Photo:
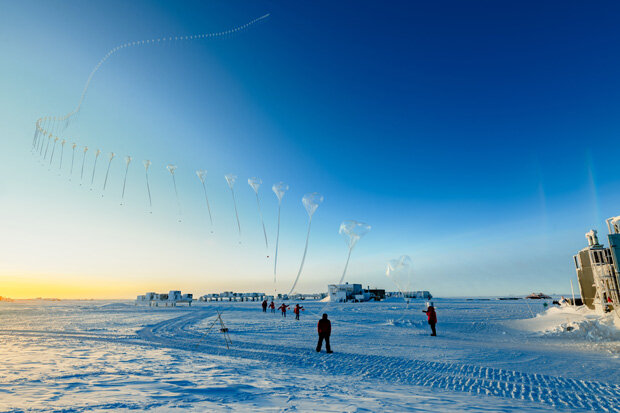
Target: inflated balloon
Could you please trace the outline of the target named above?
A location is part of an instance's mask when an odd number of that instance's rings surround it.
[[[259,216],[261,223],[264,235],[265,245],[268,250],[268,241],[262,212],[260,204],[260,201],[258,193],[259,188],[262,183],[261,179],[257,177],[253,177],[248,179],[248,183],[254,191],[256,195],[257,204]]]
[[[114,158],[116,154],[113,152],[112,151],[109,155],[109,161],[106,172],[103,188],[103,192],[105,192],[105,191],[107,184],[109,173],[112,161]]]
[[[359,240],[366,234],[370,231],[371,227],[367,224],[353,220],[346,220],[341,223],[339,230],[339,233],[345,240],[349,248],[353,248]]]
[[[346,273],[350,259],[352,250],[360,239],[371,230],[371,226],[365,223],[352,220],[346,220],[341,223],[339,230],[339,233],[345,240],[349,248],[348,254],[346,262],[343,273],[340,280],[339,284],[343,283]]]
[[[181,213],[181,206],[177,188],[176,184],[175,173],[177,166],[172,164],[168,164],[166,167],[167,169],[170,173],[172,177],[174,190],[178,208],[178,222],[182,222]]]
[[[127,179],[129,166],[132,160],[132,156],[126,156],[125,158],[126,168],[124,176],[123,183],[121,199],[121,205],[125,204],[124,203],[124,199]]]
[[[98,158],[101,153],[102,152],[98,149],[97,148],[95,155],[95,159],[93,167],[93,170],[91,178],[91,184],[90,190],[92,191],[93,188],[91,187],[93,186],[96,169],[97,163]]]
[[[278,252],[279,242],[280,222],[281,208],[281,202],[283,197],[285,193],[289,188],[289,186],[282,182],[273,185],[272,190],[275,194],[278,199],[278,213],[277,230],[275,251],[274,258],[274,284],[276,283],[277,265]]]
[[[83,160],[81,168],[80,185],[82,185],[83,177],[84,173],[85,159],[88,148],[86,145],[83,150]]]
[[[198,170],[197,169],[196,174],[200,181],[202,185],[206,203],[209,215],[211,227],[211,233],[213,233],[213,222],[211,210],[206,189],[206,185],[205,180],[206,182],[207,171],[205,170]]]
[[[413,291],[413,266],[411,258],[407,255],[404,255],[398,258],[388,261],[386,272],[386,276],[392,280],[400,292],[407,303],[409,303],[405,296],[407,292]]]
[[[306,194],[302,199],[302,203],[307,211],[309,217],[307,234],[304,251],[301,262],[299,270],[293,285],[290,290],[289,295],[293,293],[294,289],[296,286],[302,272],[305,260],[307,254],[312,218],[317,209],[319,205],[323,202],[324,198],[320,193],[315,192]]]
[[[289,186],[282,182],[280,182],[276,184],[273,184],[272,189],[273,193],[274,192],[278,199],[278,200],[280,204],[282,200],[285,193],[289,190]]]
[[[237,179],[237,176],[233,174],[227,174],[229,175],[225,175],[225,179],[230,189],[232,196],[234,208],[236,219],[238,226],[239,237],[241,238],[241,229],[240,224],[237,207],[235,195],[234,190],[234,185]]]
[[[150,188],[149,181],[149,169],[151,165],[151,161],[149,160],[145,160],[144,159],[143,164],[145,168],[146,186],[148,195],[149,205],[149,213],[153,214],[152,213],[152,201]]]

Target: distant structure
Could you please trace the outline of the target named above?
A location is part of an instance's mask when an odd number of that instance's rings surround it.
[[[429,300],[433,298],[432,294],[428,291],[423,291],[406,291],[402,292],[398,291],[394,292],[387,292],[385,297],[401,297],[407,299],[424,299]]]
[[[320,300],[328,296],[327,295],[326,293],[312,293],[306,294],[296,293],[298,294],[285,295],[287,294],[283,295],[286,296],[288,300],[294,301],[309,300]],[[280,294],[278,294],[279,299],[280,298]]]
[[[238,293],[230,291],[231,292],[213,293],[205,294],[199,298],[199,301],[208,302],[227,301],[229,302],[262,301],[266,299],[268,300],[273,298],[273,296],[270,296],[265,293]]]
[[[369,285],[364,291],[364,292],[372,294],[374,297],[374,299],[378,301],[383,300],[386,298],[386,291],[383,289],[372,288],[372,290]]]
[[[620,258],[620,217],[613,217],[606,220],[609,232],[608,237],[611,246],[607,248],[600,244],[596,230],[592,230],[585,234],[588,246],[580,251],[577,255],[573,256],[577,274],[581,297],[584,304],[590,309],[605,312],[620,308],[619,285],[619,275],[620,271],[618,258]]]
[[[348,282],[344,284],[334,284],[328,285],[328,296],[330,302],[354,302],[377,301],[385,298],[385,290],[375,289],[363,289],[362,284],[349,284]]]
[[[363,297],[363,292],[361,284],[349,284],[348,282],[344,284],[334,284],[328,285],[328,294],[330,302],[335,302],[362,301],[366,301],[357,299],[356,297]]]
[[[136,300],[136,304],[147,304],[150,306],[157,306],[161,305],[176,307],[177,303],[187,303],[190,307],[193,300],[193,294],[190,293],[186,294],[181,294],[181,291],[176,290],[172,290],[167,294],[161,294],[153,292],[148,292],[144,295],[139,295]]]
[[[552,299],[552,297],[545,294],[541,292],[537,293],[532,293],[529,295],[524,298],[526,299]]]

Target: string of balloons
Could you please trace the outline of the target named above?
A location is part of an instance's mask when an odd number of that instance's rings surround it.
[[[66,129],[75,119],[79,113],[95,75],[104,63],[118,52],[124,49],[134,47],[163,45],[167,43],[183,41],[192,41],[224,37],[244,30],[269,17],[269,12],[244,24],[223,31],[181,36],[169,36],[123,43],[109,50],[92,69],[86,81],[77,104],[73,110],[63,116],[45,116],[37,119],[32,144],[32,153],[39,153],[43,158],[43,162],[47,161],[49,152],[49,168],[51,169],[54,159],[57,144],[60,140],[61,150],[59,169],[61,171],[64,155],[64,149],[67,139],[60,139],[57,135]],[[121,198],[121,206],[124,202],[130,163],[133,158],[127,154],[123,187]],[[150,161],[144,160],[149,207],[152,214],[152,200],[149,182],[149,173]],[[96,149],[90,184],[90,190],[92,191],[96,174],[98,161],[102,150]],[[109,158],[102,193],[102,197],[105,193],[108,179],[115,153],[111,152]],[[89,148],[84,145],[80,177],[80,185],[83,184],[86,159]],[[167,168],[172,176],[179,213],[179,221],[181,221],[181,208],[173,169]],[[72,157],[69,178],[72,181],[76,149],[79,144],[72,142]],[[211,226],[213,222],[204,184],[204,178],[201,178],[209,211]]]
[[[107,60],[121,50],[132,47],[159,45],[163,45],[167,42],[190,41],[205,39],[210,39],[227,36],[242,31],[255,24],[269,17],[271,13],[267,13],[244,24],[224,31],[182,36],[166,36],[158,38],[129,42],[117,46],[109,50],[100,60],[91,71],[84,86],[78,102],[75,108],[67,114],[60,116],[47,116],[40,118],[36,121],[35,135],[33,141],[33,148],[35,148],[40,138],[46,136],[49,138],[56,135],[61,130],[66,129],[80,111],[90,85],[96,73]]]
[[[320,193],[312,192],[304,195],[301,202],[308,215],[308,223],[305,244],[300,265],[288,295],[293,294],[302,274],[308,251],[313,217],[318,208],[323,203],[324,198]],[[342,221],[338,232],[344,239],[348,247],[348,253],[343,272],[339,281],[339,285],[344,281],[348,269],[352,251],[362,237],[369,232],[371,228],[368,224],[352,220]],[[281,181],[271,187],[278,201],[278,214],[275,250],[274,275],[274,285],[276,281],[278,249],[279,245],[282,203],[285,193],[289,190],[289,186]],[[256,196],[258,212],[266,248],[269,248],[266,228],[260,202],[259,191],[262,180],[257,177],[248,178],[248,183]],[[232,174],[228,174],[224,177],[231,192],[239,237],[241,237],[241,229],[234,187],[238,177]],[[169,164],[165,166],[171,176],[174,194],[178,209],[178,220],[181,221],[181,204],[176,179],[177,165]],[[197,170],[196,174],[203,190],[211,225],[213,225],[213,221],[206,184],[207,170]],[[152,200],[149,174],[152,164],[150,160],[144,160],[143,164],[145,172],[145,182],[148,199],[149,212],[152,213]],[[133,159],[131,156],[126,156],[124,171],[122,176],[121,205],[124,203],[129,169]],[[110,152],[103,184],[103,196],[108,185],[111,167],[116,156],[115,152]],[[93,190],[97,169],[97,162],[102,153],[101,149],[96,149],[90,179],[90,189]],[[84,181],[85,161],[89,148],[84,146],[80,176],[80,181]],[[69,169],[69,176],[73,177],[76,144],[72,144],[72,159]],[[61,155],[58,167],[62,170],[63,149],[65,143],[61,143]],[[398,282],[395,278],[393,270],[388,270],[388,276]],[[389,268],[401,268],[403,264],[396,265],[391,263]]]
[[[57,145],[60,144],[60,158],[57,170],[62,173],[65,148],[68,139],[58,137],[77,117],[83,104],[89,88],[96,73],[107,60],[121,50],[132,47],[163,44],[174,41],[189,41],[226,36],[246,29],[266,18],[271,14],[265,14],[242,25],[220,32],[183,36],[171,36],[125,43],[110,49],[92,69],[83,88],[79,101],[73,110],[62,116],[45,116],[36,120],[31,152],[40,154],[43,162],[47,161],[49,152],[49,169],[53,166]],[[323,201],[323,196],[315,192],[304,195],[302,203],[308,214],[308,226],[304,250],[300,265],[289,294],[293,293],[302,274],[308,251],[312,219],[318,207]],[[339,233],[344,236],[349,247],[347,259],[340,283],[344,280],[354,246],[370,229],[368,225],[354,221],[344,221],[340,227]],[[69,180],[73,179],[76,151],[80,146],[82,153],[82,159],[80,171],[80,186],[83,185],[87,154],[94,153],[90,183],[90,190],[93,191],[99,157],[103,152],[99,149],[89,152],[88,146],[81,146],[76,142],[71,142],[72,151],[69,173]],[[272,189],[278,200],[277,226],[274,256],[274,292],[277,278],[282,202],[284,195],[290,188],[287,184],[280,182],[273,185]],[[269,251],[269,243],[259,195],[259,187],[263,184],[259,177],[248,178],[248,183],[256,195],[257,208],[265,244],[265,248]],[[241,243],[241,228],[234,187],[237,176],[229,173],[225,178],[231,193],[239,237]],[[201,182],[211,226],[211,233],[213,233],[213,218],[206,183],[207,170],[197,170],[196,174]],[[174,193],[178,209],[178,221],[182,222],[182,211],[176,179],[177,166],[169,163],[166,167],[171,176]],[[153,203],[149,175],[152,164],[148,159],[143,161],[149,213],[153,213]],[[128,154],[125,159],[120,205],[124,205],[129,173],[133,158]],[[102,191],[102,198],[106,192],[111,169],[117,153],[110,151]]]

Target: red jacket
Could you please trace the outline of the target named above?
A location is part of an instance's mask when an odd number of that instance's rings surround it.
[[[278,309],[285,313],[287,309],[290,306],[286,305],[282,304],[284,305],[281,305]]]
[[[424,312],[427,314],[428,322],[431,323],[437,323],[437,318],[436,313],[433,306],[429,306],[427,310]]]
[[[273,302],[268,306],[272,309],[276,308],[275,307],[274,303]]]
[[[299,314],[301,309],[303,309],[303,307],[299,306],[295,306],[293,311],[294,311],[295,314]]]
[[[321,335],[330,335],[331,331],[331,323],[329,319],[322,319],[318,321],[317,330],[318,328],[318,334]]]

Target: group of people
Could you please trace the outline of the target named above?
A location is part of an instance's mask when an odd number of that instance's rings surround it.
[[[325,341],[326,353],[333,353],[330,346],[331,324],[327,314],[323,314],[317,325],[318,341],[316,351],[320,353],[323,343]],[[427,316],[428,323],[431,329],[431,336],[436,336],[436,332],[437,316],[434,307],[433,302],[426,302],[426,310],[422,310]],[[267,308],[271,309],[271,313],[275,313],[276,307],[273,299],[270,304],[266,299],[262,303],[263,312],[267,313]],[[304,310],[303,306],[296,304],[293,310],[296,320],[300,320],[300,312]],[[281,311],[282,317],[286,317],[286,310],[291,307],[284,303],[277,308]]]
[[[264,300],[262,303],[263,312],[267,312],[267,308],[270,308],[271,313],[275,313],[276,309],[275,304],[273,300],[268,305],[268,301]],[[304,307],[296,304],[293,310],[296,320],[299,320],[301,311],[304,311]],[[282,318],[286,316],[287,309],[291,307],[284,303],[277,308],[281,311]]]

